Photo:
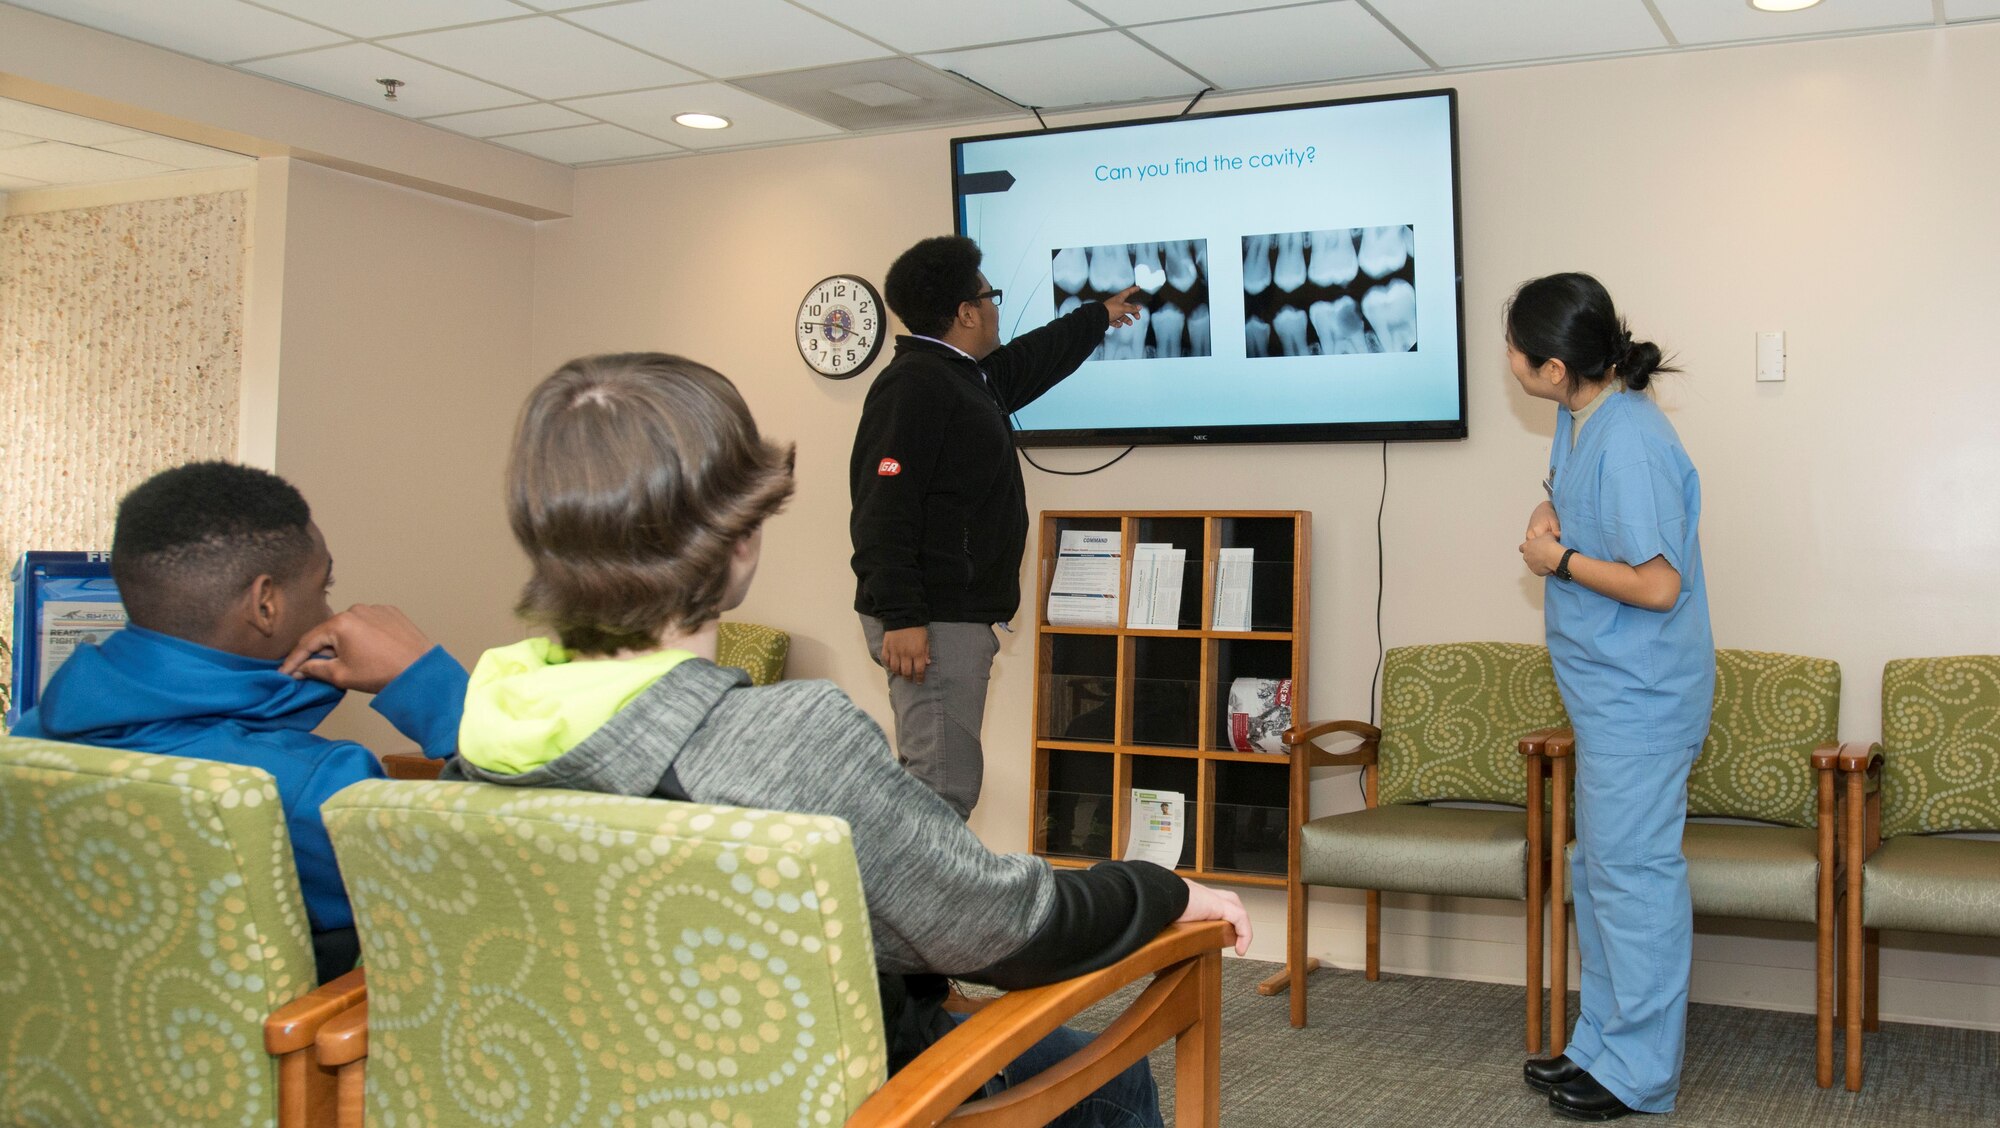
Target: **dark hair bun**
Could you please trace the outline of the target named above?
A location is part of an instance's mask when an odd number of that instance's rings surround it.
[[[1634,390],[1644,390],[1654,374],[1662,369],[1663,355],[1658,346],[1651,342],[1640,341],[1628,344],[1623,356],[1617,363],[1617,371],[1620,378],[1627,387]]]

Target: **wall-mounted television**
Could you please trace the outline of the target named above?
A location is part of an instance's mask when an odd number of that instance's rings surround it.
[[[1003,290],[1001,339],[1032,329],[1069,309],[1138,283],[1147,311],[1133,327],[1115,330],[1078,372],[1015,415],[1018,441],[1033,446],[1451,439],[1466,436],[1461,253],[1457,167],[1456,90],[1441,90],[953,140],[952,152],[957,231],[979,243],[988,282]]]

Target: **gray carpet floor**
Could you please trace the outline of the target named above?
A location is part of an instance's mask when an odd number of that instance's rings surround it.
[[[1224,960],[1221,1118],[1224,1124],[1269,1128],[1311,1125],[1354,1125],[1421,1128],[1572,1124],[1549,1113],[1547,1101],[1522,1083],[1523,1029],[1519,987],[1387,974],[1372,984],[1357,972],[1323,969],[1310,977],[1309,1027],[1291,1028],[1285,996],[1258,997],[1253,986],[1279,966],[1250,960]],[[1859,1094],[1814,1085],[1812,1015],[1697,1004],[1690,1008],[1688,1046],[1677,1111],[1662,1117],[1628,1117],[1622,1124],[1714,1128],[1827,1128],[1865,1125],[1886,1128],[1950,1128],[2000,1125],[2000,1033],[1889,1023],[1868,1037],[1866,1083]],[[1172,1050],[1156,1052],[1152,1062],[1171,1119]],[[1100,1030],[1134,989],[1082,1015],[1077,1025]]]

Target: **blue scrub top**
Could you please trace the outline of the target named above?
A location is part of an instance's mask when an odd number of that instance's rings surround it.
[[[1545,624],[1556,680],[1581,745],[1606,753],[1653,754],[1680,751],[1704,742],[1714,698],[1715,656],[1698,534],[1700,495],[1698,475],[1673,428],[1656,404],[1645,393],[1607,389],[1572,452],[1573,415],[1561,407],[1550,460],[1554,506],[1561,524],[1563,544],[1585,556],[1636,566],[1661,555],[1681,574],[1681,593],[1670,610],[1658,612],[1629,605],[1550,575],[1545,589]]]

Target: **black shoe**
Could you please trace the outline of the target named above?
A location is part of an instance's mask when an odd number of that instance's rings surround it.
[[[1599,1121],[1620,1118],[1636,1111],[1626,1105],[1587,1072],[1579,1072],[1576,1077],[1550,1090],[1550,1107],[1558,1115],[1578,1120]]]
[[[1565,1055],[1551,1058],[1528,1059],[1524,1065],[1523,1072],[1526,1083],[1532,1088],[1545,1094],[1585,1072]]]

